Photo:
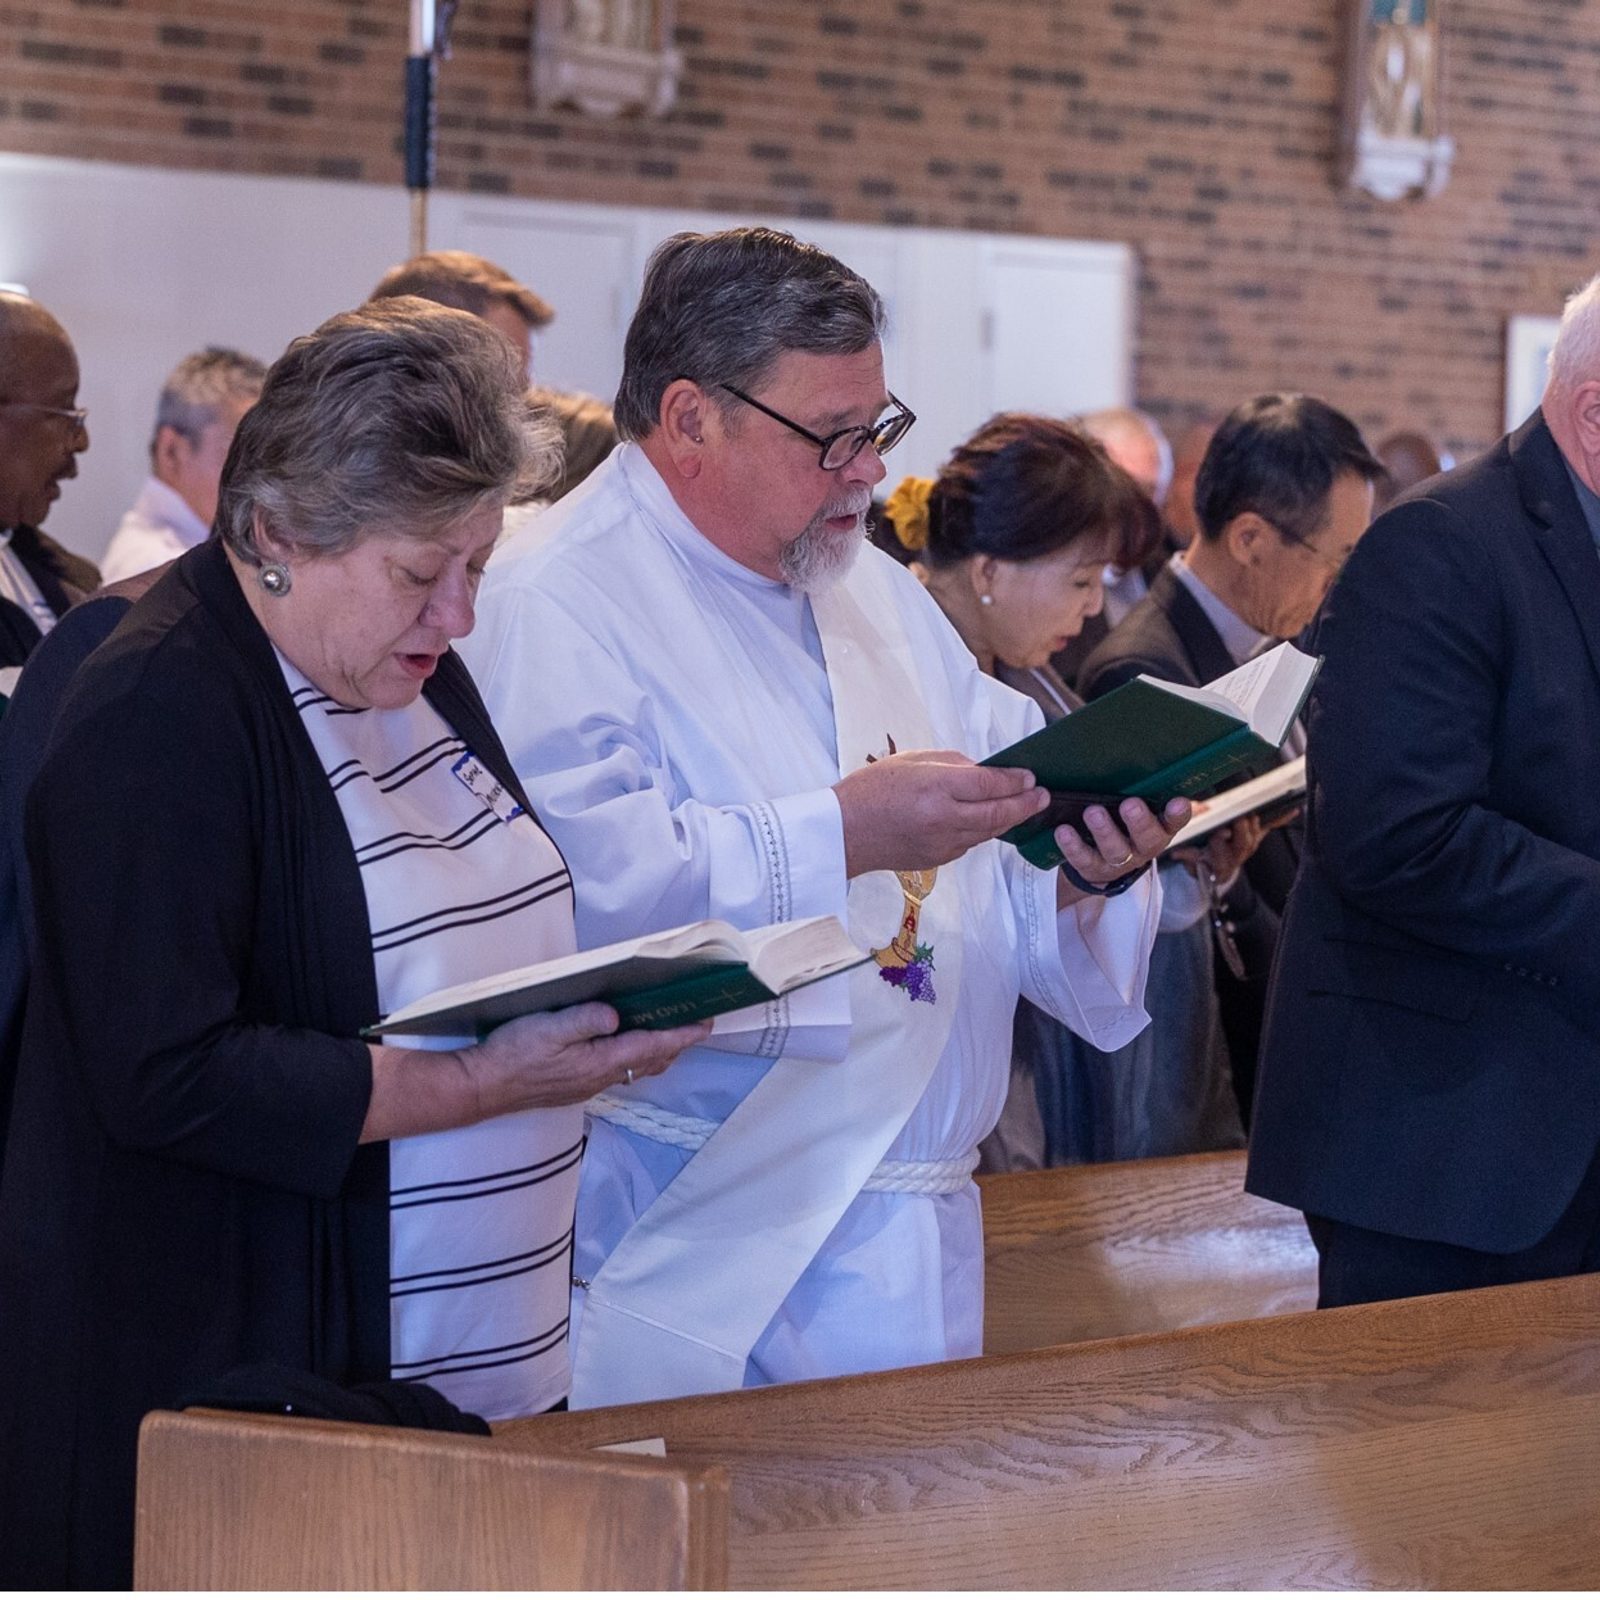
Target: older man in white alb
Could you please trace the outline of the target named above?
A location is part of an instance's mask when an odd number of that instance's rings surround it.
[[[874,962],[732,1020],[663,1076],[595,1104],[575,1245],[575,1405],[592,1405],[816,1377],[978,1354],[982,1327],[982,1237],[972,1166],[1006,1093],[1011,1019],[1019,991],[1101,1045],[1116,1046],[1145,1026],[1142,990],[1160,894],[1147,865],[1187,809],[1158,820],[1138,801],[1062,840],[1077,881],[1033,868],[996,836],[1047,805],[1029,774],[974,764],[1040,724],[1035,705],[986,677],[915,579],[864,542],[864,516],[886,452],[913,420],[884,387],[879,296],[843,264],[783,233],[749,229],[668,239],[653,256],[628,338],[616,419],[625,442],[593,477],[491,562],[467,656],[541,818],[586,886],[576,912],[586,945],[716,915],[742,926],[834,912]]]

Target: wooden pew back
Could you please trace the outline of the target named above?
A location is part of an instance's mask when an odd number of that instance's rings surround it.
[[[892,1373],[513,1422],[489,1440],[257,1418],[152,1416],[142,1434],[137,1571],[140,1587],[213,1588],[895,1588],[1579,1588],[1600,1586],[1600,1486],[1592,1469],[1600,1422],[1600,1276],[1092,1343]],[[595,1445],[654,1436],[667,1441],[666,1462],[590,1454]]]
[[[505,1441],[403,1429],[197,1411],[151,1414],[141,1427],[134,1586],[143,1590],[606,1590],[726,1588],[728,1482],[723,1471],[607,1453],[550,1456],[508,1446]]]
[[[1300,1213],[1243,1193],[1245,1154],[1230,1151],[981,1178],[985,1251],[985,1353],[1006,1354],[1058,1344],[1310,1310],[1317,1300],[1317,1258]]]
[[[728,1580],[735,1587],[823,1588],[1562,1588],[1600,1585],[1600,1480],[1593,1470],[1600,1412],[1600,1278],[1591,1277],[1202,1328],[869,1376],[509,1423],[505,1438],[528,1451],[574,1450],[621,1439],[660,1436],[681,1466],[725,1466],[733,1479]]]

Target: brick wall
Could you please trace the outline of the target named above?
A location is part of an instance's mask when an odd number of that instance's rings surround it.
[[[1499,433],[1504,317],[1517,310],[1549,311],[1600,262],[1595,204],[1600,192],[1600,4],[1593,0],[1445,0],[1448,125],[1460,145],[1450,189],[1436,201],[1390,206],[1341,194],[1333,184],[1343,26],[1340,0],[678,0],[678,41],[688,61],[678,109],[662,122],[601,123],[574,113],[536,114],[527,95],[528,0],[463,0],[441,94],[440,184],[489,192],[1130,241],[1143,260],[1137,369],[1139,397],[1172,423],[1270,386],[1307,387],[1350,409],[1370,429],[1421,424],[1463,453]],[[0,0],[0,149],[180,167],[399,182],[400,69],[407,42],[407,0]]]

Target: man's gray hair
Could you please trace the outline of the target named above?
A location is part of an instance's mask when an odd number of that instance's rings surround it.
[[[160,430],[169,426],[193,444],[198,444],[205,429],[222,418],[227,403],[253,403],[259,395],[268,369],[263,362],[236,350],[217,346],[210,346],[182,359],[167,378],[161,391],[150,447],[153,459]]]
[[[507,340],[474,316],[413,297],[397,297],[341,314],[294,342],[268,372],[259,400],[239,425],[222,474],[215,529],[233,552],[254,566],[265,558],[256,541],[258,523],[278,539],[309,553],[335,555],[375,530],[426,539],[489,507],[500,509],[514,496],[532,496],[552,480],[559,468],[559,435],[526,392],[521,364]]]
[[[1558,333],[1549,357],[1549,378],[1551,387],[1569,391],[1586,382],[1600,381],[1600,273],[1567,299]]]
[[[685,376],[702,385],[722,407],[732,408],[737,402],[717,389],[719,384],[755,389],[782,355],[790,351],[829,355],[856,355],[882,338],[887,315],[881,298],[866,280],[829,254],[786,233],[760,226],[709,234],[679,233],[659,244],[648,262],[639,303],[626,336],[623,374],[614,409],[616,427],[624,439],[643,440],[658,426],[661,399],[669,384]]]

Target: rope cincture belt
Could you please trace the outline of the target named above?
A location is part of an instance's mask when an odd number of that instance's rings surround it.
[[[722,1124],[715,1121],[678,1114],[643,1101],[623,1100],[603,1093],[587,1105],[589,1115],[652,1141],[691,1151],[700,1149]],[[961,1158],[941,1161],[882,1160],[862,1186],[862,1192],[899,1193],[933,1196],[958,1192],[967,1187],[978,1161],[976,1150]]]

